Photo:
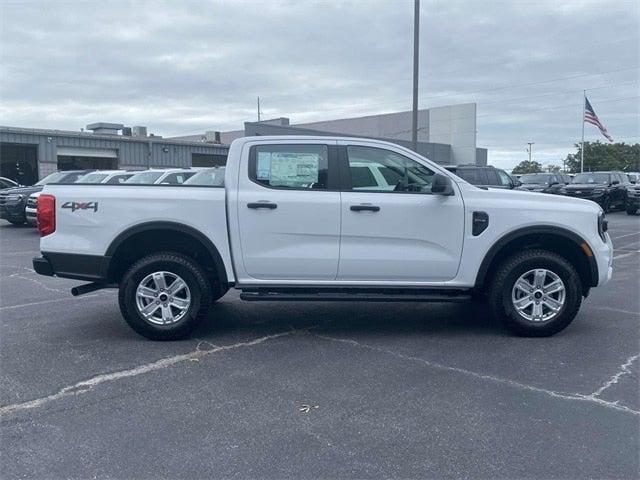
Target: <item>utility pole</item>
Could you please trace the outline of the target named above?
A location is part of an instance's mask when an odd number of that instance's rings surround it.
[[[412,142],[413,150],[417,152],[418,142],[418,85],[419,63],[419,28],[420,6],[420,0],[414,0],[414,44],[413,67],[413,100],[412,123]]]
[[[536,143],[534,142],[527,142],[528,147],[527,150],[529,157],[529,162],[531,162],[532,158],[532,145]]]
[[[257,114],[258,122],[262,121],[261,120],[260,102],[260,98],[258,95],[257,100]]]

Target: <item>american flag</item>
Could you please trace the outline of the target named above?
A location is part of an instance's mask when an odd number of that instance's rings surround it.
[[[584,121],[585,121],[594,125],[599,129],[603,136],[605,136],[611,143],[613,140],[604,126],[600,121],[587,98],[585,96],[584,117]]]

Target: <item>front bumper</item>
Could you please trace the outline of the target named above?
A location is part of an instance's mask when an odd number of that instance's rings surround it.
[[[0,218],[2,219],[14,221],[25,221],[25,207],[26,203],[21,201],[19,202],[11,202],[7,202],[0,204]]]
[[[640,194],[634,195],[629,194],[627,198],[626,204],[627,208],[640,208]]]
[[[591,200],[600,204],[604,200],[605,194],[604,192],[595,193],[589,192],[584,192],[578,193],[567,191],[563,195],[574,198],[579,198],[589,200]]]
[[[33,226],[37,226],[37,210],[29,207],[28,206],[25,210],[25,215],[26,221],[29,225]]]

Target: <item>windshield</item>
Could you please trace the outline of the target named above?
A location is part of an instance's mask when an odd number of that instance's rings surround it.
[[[520,177],[520,181],[524,184],[549,184],[551,175],[539,174],[528,174]]]
[[[101,183],[108,175],[109,174],[99,173],[92,173],[84,176],[75,181],[75,183],[95,183],[93,184]]]
[[[63,172],[55,172],[45,177],[35,184],[35,185],[42,186],[51,183],[59,182],[60,181],[64,178],[66,174]]]
[[[223,186],[224,184],[225,168],[216,168],[214,169],[209,169],[199,172],[183,183],[186,185],[214,186]]]
[[[161,171],[151,171],[139,173],[134,175],[123,183],[136,184],[152,184],[162,176],[165,173]]]
[[[610,175],[607,173],[578,173],[574,178],[572,183],[579,184],[608,184],[610,180]]]

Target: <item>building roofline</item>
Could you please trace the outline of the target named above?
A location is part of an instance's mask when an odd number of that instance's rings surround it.
[[[0,125],[0,133],[9,133],[57,136],[61,136],[75,138],[100,139],[115,141],[138,142],[146,143],[150,142],[157,143],[162,143],[174,145],[194,146],[229,149],[229,145],[223,144],[217,144],[202,142],[184,141],[176,139],[152,136],[142,137],[132,137],[120,135],[108,134],[98,134],[90,132],[69,131],[65,130],[31,128],[15,127]]]

